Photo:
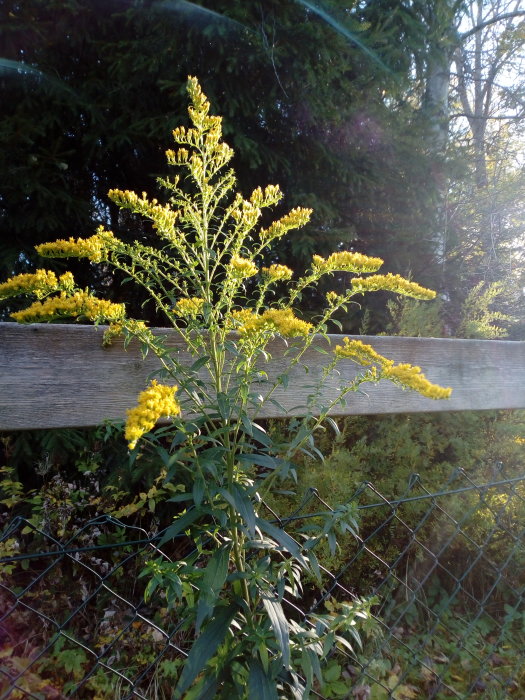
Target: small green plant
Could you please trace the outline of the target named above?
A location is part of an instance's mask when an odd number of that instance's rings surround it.
[[[461,310],[461,316],[459,326],[456,333],[457,337],[494,339],[506,337],[508,333],[506,329],[496,324],[503,323],[510,323],[513,319],[510,315],[492,309],[493,305],[505,296],[506,290],[501,282],[495,282],[487,286],[480,282],[472,288],[466,297]]]
[[[148,597],[162,589],[170,606],[175,606],[188,636],[188,655],[175,685],[173,698],[246,698],[309,697],[314,686],[332,682],[327,656],[338,647],[355,655],[360,645],[360,629],[370,617],[371,600],[356,599],[324,614],[296,615],[292,601],[301,596],[303,573],[321,580],[314,548],[324,539],[334,551],[338,534],[357,527],[352,507],[327,512],[314,529],[303,530],[296,541],[270,519],[263,498],[294,472],[296,453],[320,456],[312,436],[323,424],[337,428],[328,415],[366,383],[385,379],[434,399],[448,398],[451,390],[430,383],[418,367],[393,362],[362,342],[346,338],[329,353],[292,434],[285,443],[273,440],[256,418],[265,402],[277,403],[278,389],[286,389],[291,369],[299,365],[306,351],[326,335],[329,321],[355,297],[369,291],[386,290],[418,299],[433,299],[435,293],[397,275],[375,274],[384,261],[349,251],[335,252],[326,259],[314,254],[310,269],[293,281],[294,271],[282,264],[260,265],[276,240],[308,222],[312,211],[298,207],[273,222],[264,223],[264,210],[279,203],[282,195],[277,185],[255,189],[248,198],[234,192],[235,174],[227,166],[234,151],[221,140],[221,118],[209,115],[209,104],[195,78],[189,79],[191,129],[179,127],[172,133],[178,148],[167,151],[168,162],[183,174],[159,180],[171,196],[167,205],[130,191],[110,190],[111,201],[150,221],[159,237],[159,248],[137,241],[128,245],[102,226],[91,238],[62,240],[36,246],[41,256],[80,257],[121,272],[148,292],[158,311],[181,334],[194,361],[190,366],[181,363],[162,337],[139,320],[127,317],[125,306],[94,297],[89,289],[78,289],[70,272],[57,276],[46,269],[15,277],[0,286],[0,298],[22,293],[38,297],[29,307],[12,315],[21,323],[74,319],[106,324],[105,343],[123,335],[125,344],[136,338],[144,351],[156,354],[162,367],[128,414],[125,435],[135,461],[150,444],[166,469],[165,481],[185,488],[154,487],[183,508],[160,540],[161,547],[184,532],[196,546],[184,559],[175,562],[151,561],[145,571]],[[324,277],[340,271],[354,274],[345,292],[328,292],[324,311],[312,323],[299,318],[294,307],[304,292]],[[363,370],[326,403],[320,403],[321,388],[340,362],[356,362]],[[282,338],[285,367],[275,383],[264,382],[269,340]],[[144,492],[139,506],[155,507],[154,494]],[[170,418],[172,424],[153,432],[160,418]]]

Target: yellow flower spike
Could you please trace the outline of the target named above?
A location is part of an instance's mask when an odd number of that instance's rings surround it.
[[[424,396],[436,400],[449,398],[452,392],[452,389],[433,384],[426,378],[419,367],[408,364],[399,364],[384,368],[383,372],[383,376],[404,387],[412,389]]]
[[[318,255],[314,255],[312,261],[312,267],[314,271],[322,274],[337,271],[348,271],[358,273],[376,272],[384,262],[381,258],[375,257],[370,257],[362,254],[349,251],[340,251],[332,254],[326,259]]]
[[[355,278],[351,280],[352,288],[355,292],[363,292],[384,290],[393,292],[418,299],[427,300],[434,299],[436,295],[435,291],[425,288],[418,284],[405,279],[399,275],[394,275],[390,273],[384,275],[374,275],[367,278]]]
[[[133,191],[125,190],[111,189],[108,193],[108,197],[121,208],[130,210],[135,213],[139,213],[148,218],[153,222],[153,228],[163,237],[172,240],[178,236],[175,226],[179,217],[179,213],[171,209],[169,205],[160,205],[156,199],[149,201],[144,191],[141,198]]]
[[[37,301],[27,308],[10,315],[18,323],[31,323],[51,321],[62,318],[73,317],[73,318],[84,317],[96,323],[119,321],[125,317],[125,304],[118,304],[94,297],[85,291],[79,291],[70,296],[63,292],[58,296],[46,298],[43,302]]]
[[[263,242],[267,243],[274,239],[284,236],[289,230],[301,227],[308,223],[313,210],[306,208],[299,207],[293,209],[286,215],[274,222],[266,229],[260,230],[260,237]]]
[[[15,276],[0,285],[0,299],[4,299],[21,294],[34,294],[37,298],[41,298],[54,291],[57,291],[61,286],[54,272],[43,269],[39,269],[34,273],[26,273]]]
[[[283,281],[290,280],[293,275],[293,271],[285,265],[275,264],[268,267],[263,267],[261,271],[264,277],[273,282],[276,281]]]
[[[114,236],[111,231],[104,231],[101,227],[97,233],[89,238],[85,239],[79,238],[75,239],[71,237],[67,240],[63,239],[35,246],[35,250],[43,257],[52,257],[61,258],[70,257],[87,258],[93,262],[100,262],[107,258],[107,254],[111,247]]]
[[[158,384],[154,379],[150,386],[139,394],[137,406],[127,411],[127,418],[125,428],[125,438],[129,444],[129,448],[133,449],[141,437],[152,429],[161,417],[175,417],[181,414],[180,405],[174,397],[178,387]]]
[[[381,375],[377,374],[377,370],[374,366],[372,378],[386,378],[403,387],[414,390],[426,397],[433,399],[445,399],[450,397],[452,389],[433,384],[426,378],[419,367],[408,364],[401,364],[395,365],[393,361],[379,354],[370,346],[358,340],[351,340],[347,337],[343,338],[344,346],[336,346],[334,353],[338,359],[348,358],[361,365],[365,366],[377,364],[381,366]]]
[[[358,340],[350,340],[347,336],[343,340],[344,346],[338,345],[335,348],[334,353],[338,359],[350,359],[361,365],[366,366],[377,363],[384,367],[393,364],[392,361],[376,352],[372,347]]]
[[[238,255],[232,255],[229,266],[233,277],[237,279],[244,279],[256,275],[258,272],[258,268],[253,262]]]
[[[190,298],[183,298],[177,301],[174,306],[174,312],[181,317],[186,318],[194,318],[201,313],[204,305],[204,299],[196,297]]]

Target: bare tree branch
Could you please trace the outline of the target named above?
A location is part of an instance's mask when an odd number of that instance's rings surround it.
[[[525,17],[525,10],[517,10],[512,12],[501,14],[503,15],[498,15],[478,24],[469,30],[465,32],[458,35],[459,40],[462,41],[467,38],[474,35],[486,27],[505,20],[510,19],[517,17]]]

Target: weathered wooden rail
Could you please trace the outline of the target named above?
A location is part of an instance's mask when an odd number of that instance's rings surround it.
[[[126,351],[120,341],[107,348],[102,347],[103,327],[64,325],[0,323],[0,430],[92,426],[106,419],[123,419],[127,408],[135,404],[137,394],[147,385],[147,376],[158,367],[158,360],[150,355],[144,362],[136,345],[131,344]],[[395,360],[420,365],[430,381],[453,388],[452,399],[436,402],[385,381],[378,385],[364,384],[364,393],[350,394],[346,408],[338,408],[337,415],[348,415],[512,408],[525,408],[525,342],[448,339],[358,336],[365,342],[372,344],[378,352]],[[304,356],[302,365],[294,367],[287,390],[280,387],[273,396],[293,415],[301,414],[299,406],[304,404],[312,383],[326,361],[326,356],[310,349]],[[345,360],[325,385],[323,400],[328,402],[335,394],[337,387],[348,383],[360,369],[353,363]],[[270,380],[279,375],[284,366],[283,353],[286,345],[276,339],[268,346],[273,359],[263,367]],[[194,362],[175,330],[158,329],[166,336],[182,362]],[[275,405],[268,403],[260,414],[264,417],[275,417],[280,414]],[[331,335],[328,341],[333,348],[343,336]],[[325,340],[320,339],[320,345],[327,347]]]

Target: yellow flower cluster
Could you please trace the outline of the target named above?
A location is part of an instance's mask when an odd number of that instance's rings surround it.
[[[373,272],[377,271],[384,261],[380,258],[376,257],[370,257],[356,252],[344,251],[333,253],[326,259],[318,255],[313,255],[312,267],[314,271],[323,274],[328,272],[341,271],[347,271],[361,273]]]
[[[91,296],[88,291],[79,291],[70,296],[63,292],[59,296],[46,298],[43,302],[37,301],[27,308],[10,315],[19,323],[31,323],[51,321],[63,317],[82,317],[99,324],[105,321],[117,321],[123,318],[125,314],[124,304],[117,304]]]
[[[361,365],[366,366],[375,363],[385,366],[392,362],[378,353],[370,346],[358,340],[350,340],[347,336],[343,340],[344,346],[336,345],[334,353],[338,359],[348,358]]]
[[[179,215],[177,211],[173,211],[170,207],[159,204],[156,199],[149,201],[145,192],[143,192],[141,197],[134,192],[129,190],[110,189],[108,193],[108,197],[121,208],[129,209],[135,213],[138,213],[152,220],[154,229],[167,238],[171,239],[176,235],[174,229]]]
[[[266,229],[261,229],[260,234],[261,240],[266,243],[274,239],[284,236],[289,230],[303,226],[309,222],[313,209],[299,207],[293,209],[286,215],[274,222]]]
[[[231,210],[231,215],[237,223],[242,223],[245,230],[251,230],[256,224],[261,214],[261,209],[250,201],[246,201],[241,198],[236,203],[236,207]]]
[[[269,309],[258,316],[250,312],[242,318],[244,322],[238,331],[243,335],[247,335],[251,336],[261,332],[268,331],[277,332],[284,337],[294,337],[307,336],[313,327],[310,323],[303,321],[295,316],[291,308],[283,309]],[[236,317],[240,319],[240,314]]]
[[[399,275],[394,275],[389,273],[385,275],[376,275],[366,278],[355,278],[351,280],[352,287],[355,292],[363,292],[383,290],[393,292],[418,299],[423,299],[427,300],[435,298],[436,292],[432,290],[425,288],[418,284],[405,279]]]
[[[334,306],[340,302],[345,297],[342,297],[334,291],[329,291],[326,295],[327,302],[328,302],[330,306]]]
[[[263,275],[273,282],[274,281],[281,281],[290,280],[293,275],[293,271],[285,265],[278,264],[274,264],[269,267],[263,267],[262,270]]]
[[[430,382],[421,371],[420,367],[404,364],[395,365],[393,361],[379,354],[369,345],[365,344],[358,340],[351,340],[346,336],[343,340],[344,346],[336,346],[334,353],[338,359],[347,358],[361,365],[366,366],[376,363],[380,365],[382,377],[387,379],[406,388],[412,389],[424,396],[433,399],[444,399],[450,397],[452,389],[439,386]]]
[[[127,319],[111,323],[105,331],[103,337],[103,345],[110,345],[113,339],[123,334],[126,329],[130,334],[138,336],[145,331],[150,332],[145,323],[146,322],[133,319]]]
[[[251,310],[247,309],[233,310],[226,320],[226,327],[233,330],[242,327],[247,323],[252,321],[256,316]]]
[[[196,297],[190,298],[183,298],[177,301],[174,307],[175,313],[181,317],[186,318],[193,318],[202,313],[204,303],[204,299]]]
[[[251,261],[235,254],[232,257],[230,261],[230,267],[234,278],[242,279],[256,275],[258,272],[257,266]]]
[[[177,387],[158,384],[154,379],[150,386],[139,394],[138,405],[127,411],[127,418],[125,428],[125,437],[129,444],[129,448],[133,449],[140,438],[152,429],[161,417],[175,417],[181,413],[181,408],[175,397]]]
[[[413,389],[424,396],[436,400],[449,398],[453,389],[439,386],[430,382],[421,371],[419,367],[408,364],[400,364],[394,365],[384,368],[383,373],[384,377],[407,388]]]
[[[39,269],[34,273],[26,273],[15,276],[0,285],[0,299],[8,298],[20,294],[33,294],[39,299],[52,292],[60,290],[72,290],[74,287],[74,279],[72,273],[66,272],[58,279],[53,271],[47,271],[44,269]]]
[[[267,207],[278,203],[282,199],[283,195],[278,185],[267,185],[263,191],[261,187],[257,187],[252,193],[250,197],[250,202],[257,207]]]
[[[96,234],[86,239],[70,237],[67,241],[63,239],[35,246],[36,251],[43,257],[85,257],[94,262],[100,262],[106,258],[114,236],[111,231],[104,231],[101,226]]]

